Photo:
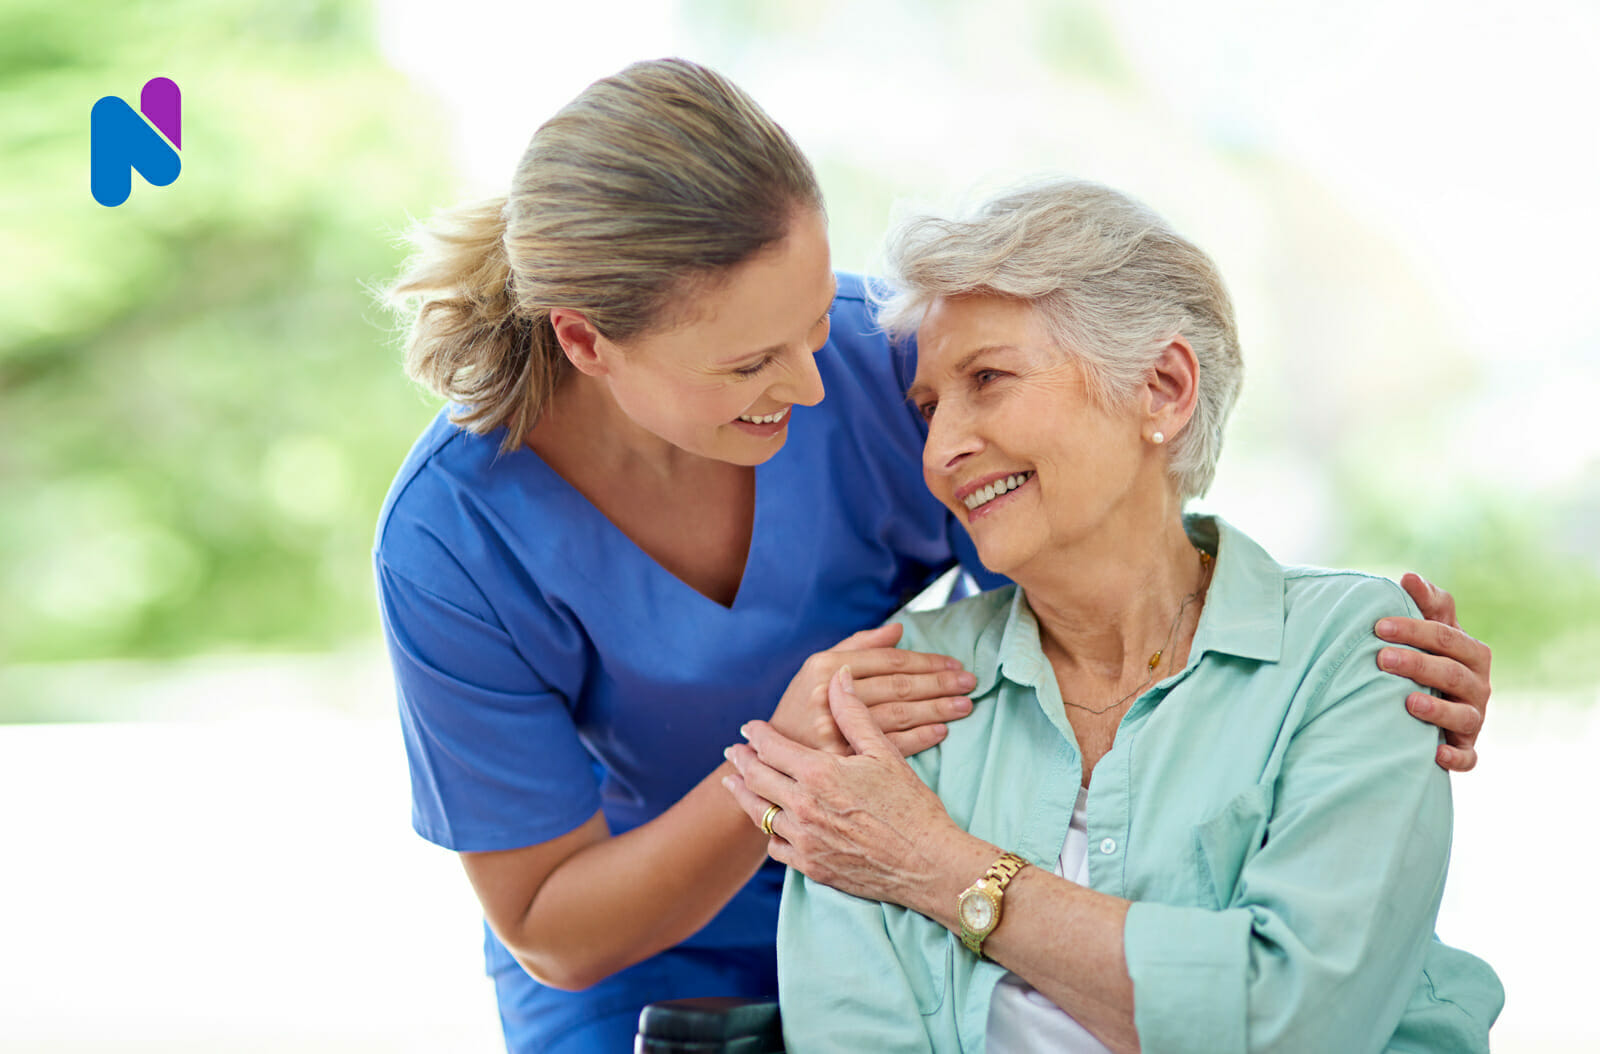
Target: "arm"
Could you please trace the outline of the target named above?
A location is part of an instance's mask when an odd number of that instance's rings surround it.
[[[576,735],[564,693],[532,670],[501,627],[393,571],[379,560],[380,595],[411,762],[418,832],[462,854],[463,865],[497,936],[536,978],[559,988],[583,988],[690,936],[719,911],[761,865],[767,845],[717,785],[730,768],[719,765],[682,799],[650,822],[613,838],[601,813],[589,756]],[[872,696],[878,716],[907,749],[920,749],[943,737],[942,720],[963,714],[971,702],[953,697],[972,683],[947,657],[895,650],[899,627],[887,627],[849,637],[837,650],[813,657],[787,690],[772,719],[801,741],[826,747],[833,722],[820,720],[814,682],[846,659],[876,671]],[[553,628],[540,650],[555,669],[582,660],[583,647]]]
[[[584,988],[684,940],[706,924],[754,874],[765,857],[765,838],[727,804],[727,795],[716,785],[725,764],[659,817],[620,836],[612,836],[599,811],[577,829],[545,843],[513,850],[461,854],[462,863],[493,931],[532,976],[550,986],[571,990]]]
[[[793,1054],[821,1051],[920,1051],[932,1046],[923,1021],[949,999],[946,932],[900,907],[852,897],[791,869],[786,876],[778,928],[780,1001],[786,1048]]]
[[[1230,817],[1222,829],[1206,825],[1196,832],[1226,906],[1216,911],[1142,903],[1129,907],[1124,939],[1140,1037],[1153,1048],[1187,1049],[1206,1036],[1211,1050],[1380,1050],[1389,1041],[1420,975],[1441,897],[1449,853],[1451,812],[1448,776],[1423,761],[1433,754],[1438,732],[1408,720],[1396,705],[1411,686],[1374,668],[1378,642],[1364,632],[1374,619],[1401,613],[1390,588],[1374,583],[1345,597],[1333,616],[1346,628],[1310,666],[1301,691],[1306,694],[1275,782],[1259,803],[1266,834],[1259,846],[1249,841],[1247,816]],[[1229,850],[1245,849],[1242,863],[1229,867]]]
[[[1483,723],[1490,694],[1490,648],[1460,630],[1452,595],[1410,572],[1402,578],[1402,586],[1419,607],[1424,618],[1386,618],[1377,623],[1376,632],[1383,640],[1420,649],[1384,648],[1378,654],[1380,667],[1439,692],[1438,697],[1419,690],[1410,694],[1405,704],[1414,716],[1444,730],[1446,740],[1436,748],[1436,764],[1449,771],[1469,772],[1477,762],[1475,744]]]

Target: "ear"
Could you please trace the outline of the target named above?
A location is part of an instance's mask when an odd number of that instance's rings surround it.
[[[550,311],[549,318],[553,330],[566,356],[575,368],[588,376],[601,376],[608,372],[609,362],[616,349],[594,326],[581,311],[565,308],[555,308]]]
[[[1174,337],[1162,351],[1148,373],[1144,394],[1146,415],[1143,426],[1146,439],[1160,431],[1169,441],[1186,426],[1194,412],[1198,396],[1198,361],[1193,349],[1180,334]]]

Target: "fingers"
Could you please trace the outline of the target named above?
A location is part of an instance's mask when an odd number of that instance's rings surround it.
[[[1481,709],[1486,702],[1488,691],[1487,680],[1456,660],[1405,649],[1385,648],[1378,653],[1378,664],[1382,669],[1408,678],[1425,687],[1437,690],[1447,698],[1469,702]]]
[[[749,721],[739,730],[746,739],[749,746],[737,745],[731,749],[730,758],[749,781],[749,775],[740,764],[741,751],[747,750],[762,764],[784,775],[803,778],[826,761],[830,756],[822,751],[814,750],[786,737],[765,721]],[[758,792],[764,788],[757,787]]]
[[[845,666],[838,671],[829,685],[829,707],[836,724],[857,754],[877,756],[887,752],[898,754],[873,719],[866,706],[855,694],[851,667]]]
[[[1439,727],[1447,733],[1446,743],[1456,747],[1472,748],[1483,724],[1484,714],[1470,703],[1439,699],[1425,693],[1413,692],[1407,699],[1407,709],[1417,718]]]
[[[913,678],[939,677],[945,675],[952,679],[947,682],[954,686],[962,673],[975,684],[973,675],[962,670],[959,662],[945,655],[904,650],[890,647],[879,647],[852,651],[821,653],[835,659],[838,665],[848,664],[859,682],[873,677],[889,680],[900,677]],[[939,694],[957,694],[967,689],[957,688]]]
[[[870,707],[870,715],[879,728],[886,733],[897,733],[932,724],[959,719],[971,713],[973,705],[970,699],[965,697],[956,697],[904,703],[900,702],[881,703]],[[857,682],[857,688],[861,688],[861,682]]]
[[[904,630],[903,624],[891,622],[882,626],[860,631],[844,639],[831,650],[856,650],[869,648],[892,647],[899,642]]]
[[[1438,765],[1448,771],[1461,772],[1467,772],[1473,769],[1477,762],[1477,752],[1469,748],[1457,748],[1442,744],[1438,748],[1436,754],[1436,761]]]
[[[725,756],[735,767],[745,787],[763,802],[751,816],[758,822],[770,804],[777,804],[781,807],[792,801],[796,787],[795,781],[784,773],[763,762],[755,750],[744,744],[737,744],[725,750]]]
[[[1395,617],[1380,619],[1374,630],[1381,639],[1398,644],[1407,644],[1433,654],[1454,660],[1487,677],[1492,656],[1489,648],[1457,627],[1437,621]]]
[[[1456,616],[1454,599],[1450,593],[1435,586],[1419,575],[1408,572],[1401,578],[1401,586],[1418,606],[1425,618],[1459,628]]]
[[[749,817],[753,826],[760,830],[769,809],[774,803],[752,791],[742,777],[734,776],[722,779],[722,785],[730,791],[741,810]],[[784,826],[785,814],[780,805],[780,810],[773,818],[771,825],[774,834],[769,838],[768,855],[784,864],[792,863],[793,850],[784,839],[780,829]]]
[[[908,758],[932,747],[943,741],[949,732],[945,724],[925,724],[908,730],[887,733],[887,739],[903,758]]]
[[[752,790],[741,776],[726,777],[721,781],[724,787],[731,793],[739,807],[751,820],[758,829],[767,810],[772,803],[761,797]]]
[[[964,696],[976,687],[976,677],[967,671],[953,670],[918,674],[901,672],[877,676],[862,671],[853,657],[849,665],[855,680],[855,693],[868,707],[918,701],[934,702],[951,700]],[[908,723],[902,722],[895,727],[908,727]]]

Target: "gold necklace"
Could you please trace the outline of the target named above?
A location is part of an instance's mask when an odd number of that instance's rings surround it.
[[[1184,598],[1161,647],[1151,655],[1147,663],[1149,675],[1145,681],[1128,693],[1107,706],[1096,709],[1061,698],[1065,705],[1082,710],[1093,715],[1103,714],[1119,707],[1154,683],[1157,669],[1164,655],[1170,647],[1185,612],[1190,605],[1198,600],[1205,586],[1208,571],[1212,561],[1210,554],[1198,549],[1201,565],[1201,578],[1199,588]]]

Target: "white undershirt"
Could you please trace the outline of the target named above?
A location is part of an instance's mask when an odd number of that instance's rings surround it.
[[[1041,1051],[1060,1052],[1064,1054],[1109,1054],[1109,1050],[1070,1016],[1016,974],[1007,971],[995,988],[987,1022],[987,1050],[992,1054],[1027,1054]],[[1087,789],[1080,787],[1069,828],[1055,868],[1056,874],[1088,887]]]

